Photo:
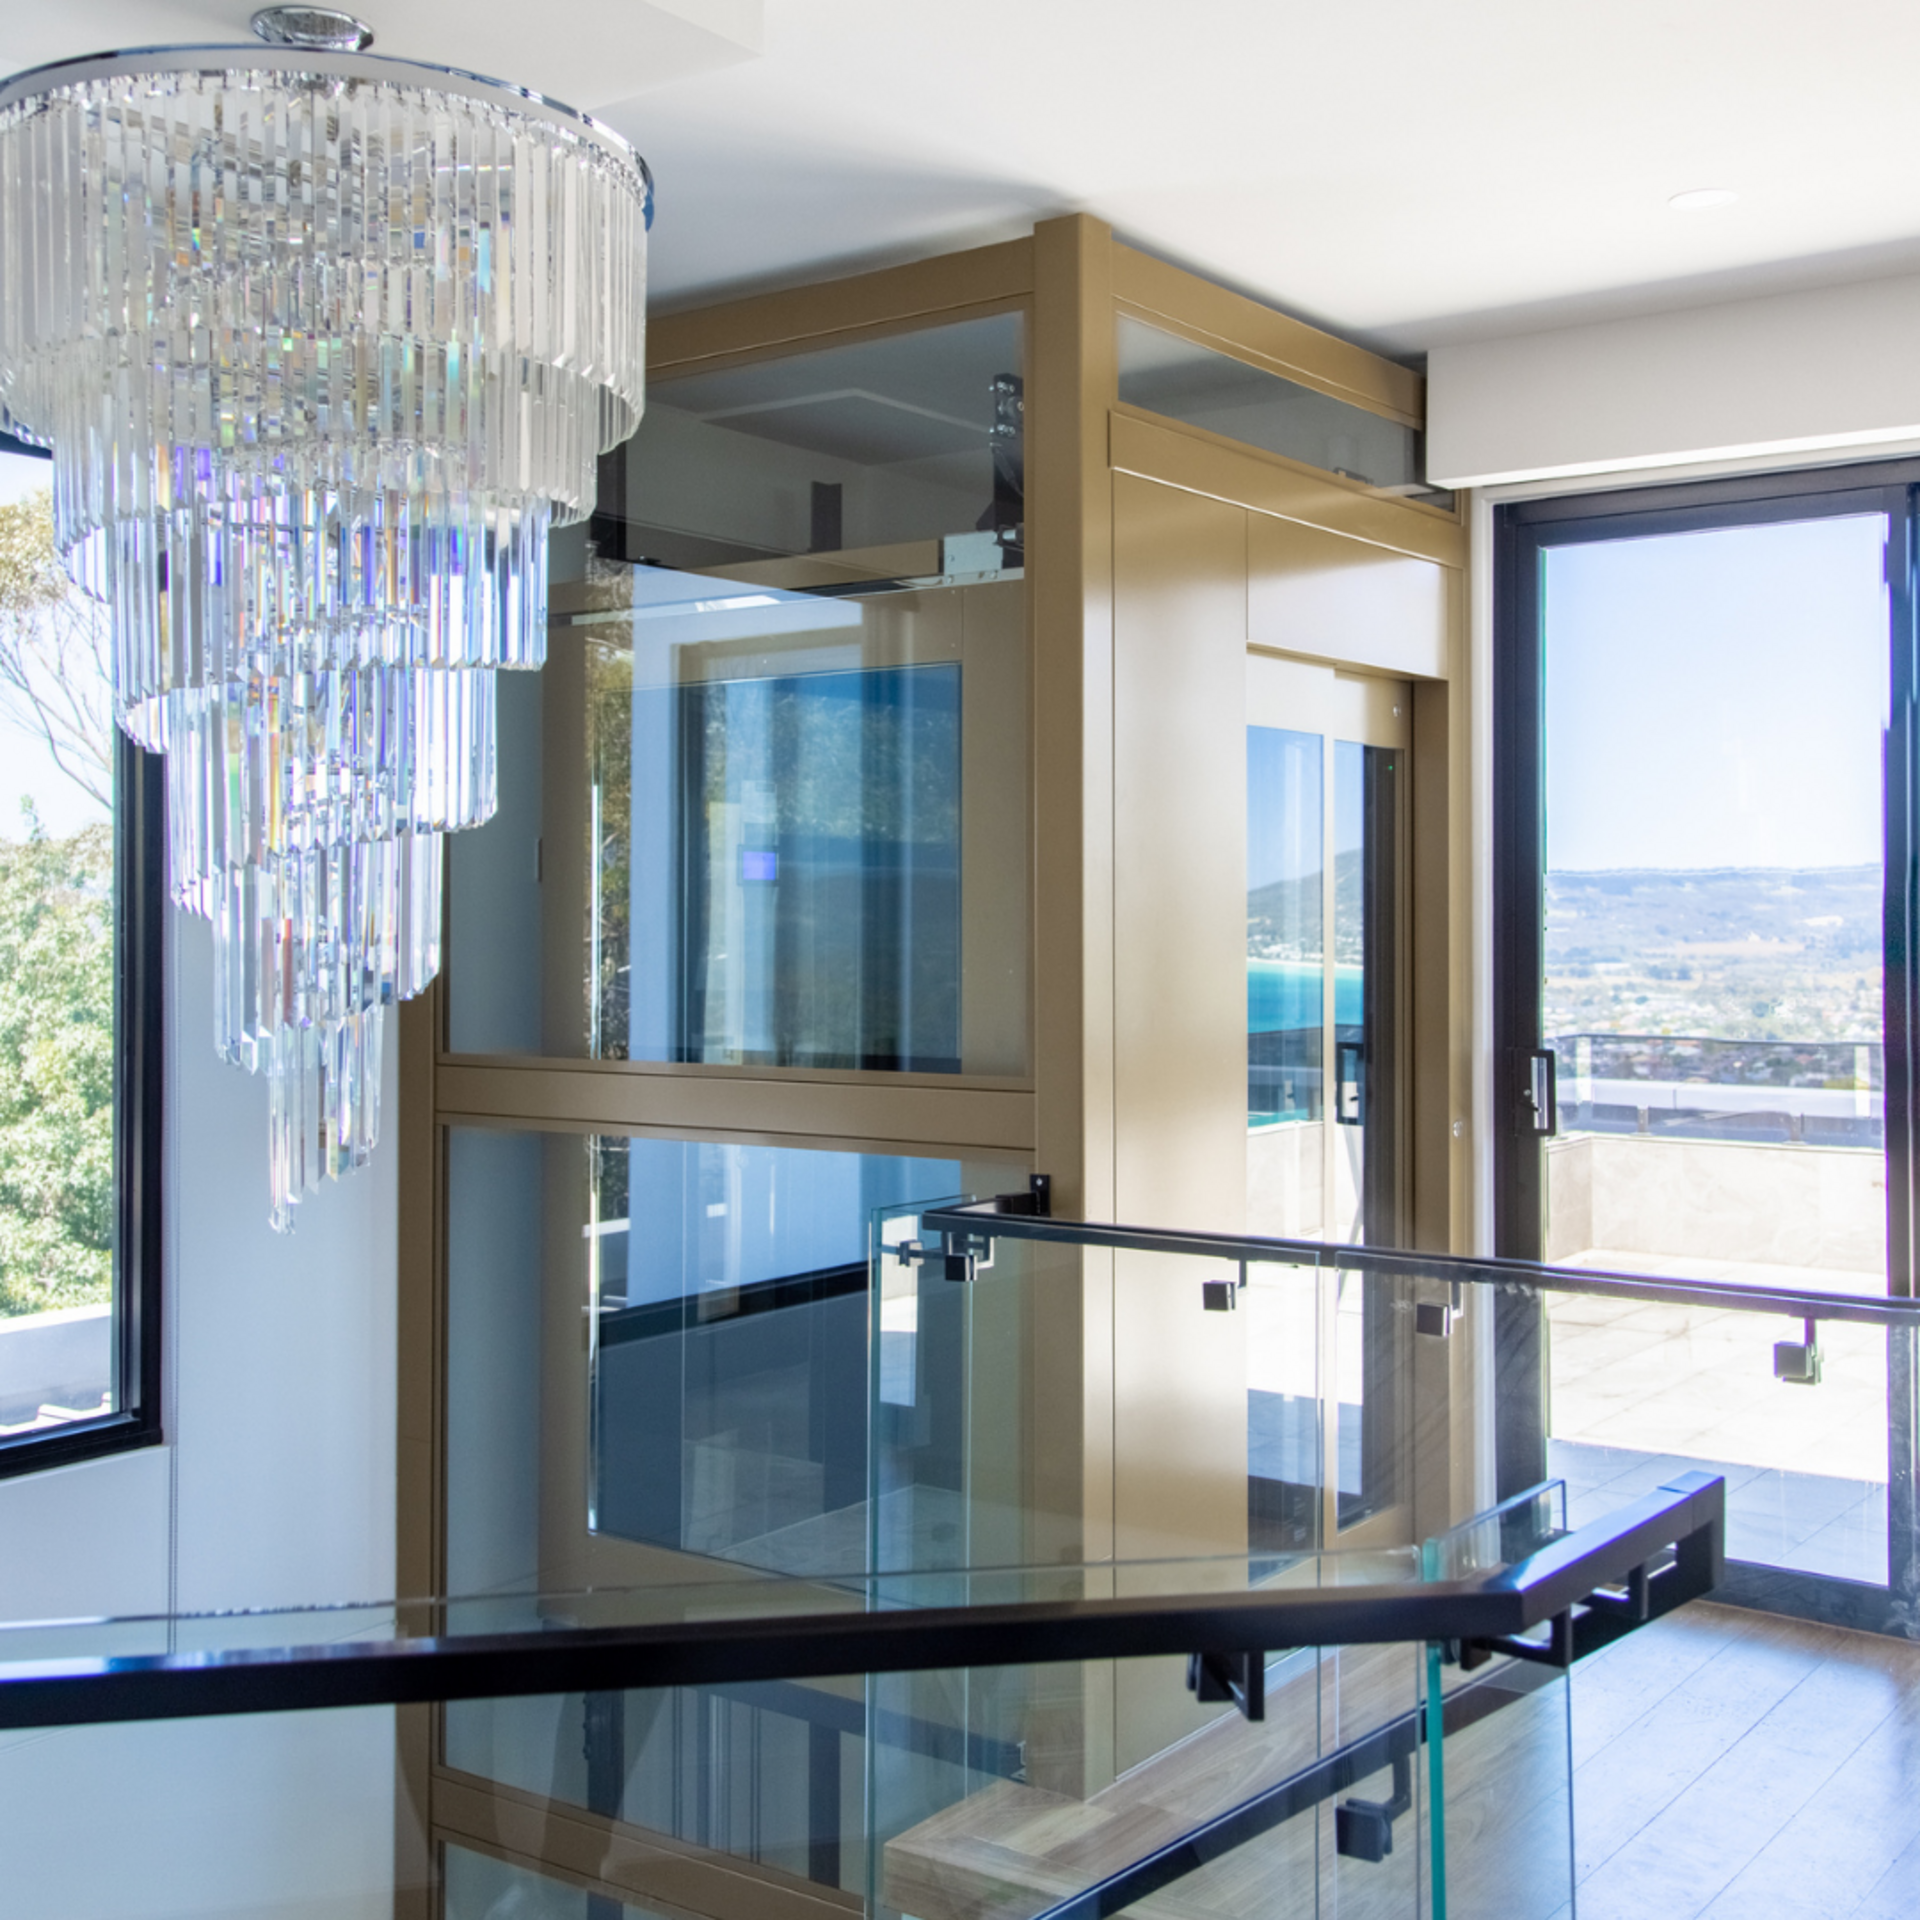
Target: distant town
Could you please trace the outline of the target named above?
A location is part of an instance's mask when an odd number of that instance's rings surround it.
[[[1628,870],[1548,873],[1543,1031],[1549,1034],[1600,1033],[1674,1034],[1724,1039],[1875,1043],[1882,1037],[1882,869],[1868,866],[1812,869]]]

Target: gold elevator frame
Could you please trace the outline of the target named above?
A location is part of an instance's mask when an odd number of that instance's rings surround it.
[[[1116,491],[1142,480],[1161,498],[1218,504],[1438,566],[1447,597],[1439,670],[1413,681],[1408,1215],[1415,1244],[1463,1252],[1470,1242],[1469,1100],[1469,922],[1465,508],[1408,500],[1120,403],[1115,318],[1129,316],[1416,429],[1424,425],[1424,383],[1416,373],[1123,244],[1092,217],[1043,221],[1029,238],[651,320],[648,371],[657,378],[1015,310],[1027,318],[1027,605],[1032,725],[1030,1073],[1016,1078],[773,1070],[564,1058],[463,1057],[448,1053],[444,980],[400,1010],[397,1591],[421,1596],[445,1590],[446,1127],[465,1124],[560,1132],[632,1131],[891,1152],[947,1148],[1019,1159],[1053,1176],[1056,1211],[1069,1217],[1114,1218],[1129,1122],[1115,1091],[1122,1010],[1115,975],[1131,909],[1116,884],[1116,799],[1139,742],[1116,731]],[[445,1769],[438,1763],[438,1709],[398,1709],[396,1916],[424,1920],[439,1909],[434,1858],[443,1839],[492,1853],[597,1892],[687,1914],[774,1918],[858,1913],[856,1898]],[[1087,1254],[1079,1286],[1050,1290],[1022,1330],[1047,1353],[1077,1356],[1029,1412],[1044,1423],[1048,1505],[1080,1514],[1078,1557],[1105,1558],[1115,1551],[1113,1256]],[[1425,1516],[1472,1510],[1462,1419],[1451,1415],[1419,1437]],[[1441,1407],[1461,1404],[1471,1362],[1447,1350],[1420,1360]],[[1244,1007],[1222,1009],[1244,1062]],[[1223,1225],[1190,1216],[1150,1225]],[[1399,672],[1391,658],[1355,663]]]

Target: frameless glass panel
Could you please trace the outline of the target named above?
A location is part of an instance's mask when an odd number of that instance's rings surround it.
[[[556,546],[549,668],[501,727],[540,741],[546,778],[504,790],[499,815],[452,848],[451,1038],[456,1051],[529,1051],[710,1064],[1020,1075],[1027,1069],[1030,827],[1019,317],[1010,315],[658,384],[641,433],[605,463],[592,543]]]
[[[1424,485],[1419,434],[1415,429],[1233,357],[1124,315],[1116,320],[1121,401],[1398,495],[1430,498],[1448,505],[1452,498]]]
[[[53,549],[48,462],[0,452],[0,993],[9,1009],[0,1026],[0,1438],[11,1438],[118,1411],[115,1092],[117,1071],[115,983],[116,865],[113,827],[117,762],[105,610],[72,587]]]
[[[1305,1650],[1265,1660],[1266,1716],[1251,1723],[1230,1706],[1200,1704],[1184,1693],[1182,1662],[1117,1662],[1111,1681],[1125,1699],[1164,1689],[1185,1702],[1178,1735],[1115,1775],[1098,1733],[1100,1694],[1083,1668],[1010,1668],[875,1678],[871,1696],[877,1718],[870,1747],[878,1911],[1036,1916],[1077,1894],[1093,1913],[1306,1916],[1349,1909],[1415,1919],[1424,1879],[1425,1783],[1419,1776],[1419,1661],[1411,1648]],[[1148,1877],[1142,1863],[1215,1820],[1236,1820],[1231,1837],[1192,1847],[1171,1871]]]
[[[1417,1916],[1430,1869],[1420,1651],[1408,1646],[1293,1651],[1265,1657],[1265,1716],[1251,1723],[1219,1699],[1195,1700],[1181,1659],[892,1673],[449,1703],[447,1765],[607,1820],[619,1843],[600,1870],[643,1901],[652,1887],[684,1909],[701,1885],[785,1904],[810,1888],[834,1888],[860,1913],[1037,1915],[1076,1895],[1116,1915],[1172,1888],[1182,1911],[1315,1915],[1333,1891],[1367,1911]],[[1168,1690],[1182,1703],[1177,1730],[1131,1768],[1114,1770],[1101,1679],[1130,1695]],[[1251,1570],[1252,1585],[1412,1580],[1415,1563],[1372,1556],[1364,1568],[1319,1563]],[[1091,1598],[1092,1568],[1029,1581],[1020,1598]],[[1145,1863],[1201,1828],[1228,1818],[1236,1828],[1171,1867]],[[449,1893],[508,1888],[498,1872],[449,1866]],[[1016,1596],[1004,1574],[969,1597],[980,1606]],[[1216,1570],[1242,1590],[1251,1571]]]
[[[1882,967],[1884,848],[1883,744],[1890,690],[1884,515],[1860,515],[1547,548],[1542,561],[1547,897],[1541,1031],[1556,1063],[1558,1136],[1546,1145],[1546,1255],[1552,1262],[1712,1281],[1872,1293],[1887,1289]],[[1580,1507],[1641,1491],[1685,1460],[1727,1473],[1734,1557],[1879,1583],[1887,1577],[1886,1337],[1874,1328],[1795,1326],[1694,1307],[1550,1297],[1549,1461]]]

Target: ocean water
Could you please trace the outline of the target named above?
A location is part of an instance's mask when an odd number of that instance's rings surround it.
[[[1322,996],[1323,967],[1311,961],[1272,960],[1249,957],[1247,964],[1248,1033],[1300,1031],[1319,1027],[1323,1018]],[[1355,1028],[1363,1022],[1363,967],[1345,963],[1335,968],[1335,1025]]]

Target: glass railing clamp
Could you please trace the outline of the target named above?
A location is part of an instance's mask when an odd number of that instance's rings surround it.
[[[1803,1322],[1803,1342],[1777,1342],[1773,1348],[1773,1369],[1776,1379],[1788,1384],[1818,1385],[1821,1381],[1823,1356],[1818,1343],[1816,1320],[1809,1318]]]
[[[1250,1723],[1265,1720],[1266,1655],[1262,1653],[1236,1652],[1228,1653],[1195,1653],[1188,1658],[1187,1687],[1202,1704],[1232,1703]]]
[[[1412,1808],[1411,1755],[1396,1753],[1392,1762],[1393,1797],[1385,1802],[1354,1799],[1335,1805],[1336,1853],[1370,1863],[1381,1863],[1393,1850],[1393,1823]]]

